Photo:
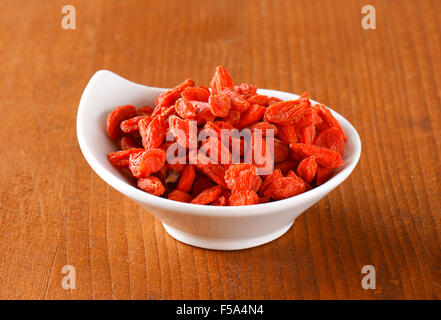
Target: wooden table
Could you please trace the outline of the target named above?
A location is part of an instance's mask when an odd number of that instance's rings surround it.
[[[440,199],[441,147],[441,2],[408,0],[218,1],[67,1],[1,0],[0,8],[0,298],[65,299],[411,299],[441,298],[441,203]],[[90,77],[99,69],[109,69],[133,81],[159,87],[170,87],[188,77],[207,85],[217,64],[223,64],[238,82],[251,82],[260,87],[300,93],[307,90],[313,98],[330,106],[350,120],[361,136],[363,147],[361,160],[351,177],[328,196],[298,218],[293,228],[278,240],[256,248],[233,252],[221,252],[199,249],[177,242],[164,231],[160,221],[104,183],[90,168],[80,152],[75,131],[76,112],[81,93]],[[376,30],[363,30],[361,9],[366,3],[376,7]],[[76,30],[66,30],[61,27],[62,8],[67,3],[76,8]],[[376,290],[364,290],[361,285],[363,265],[373,265],[376,270]],[[64,265],[73,265],[76,271],[76,289],[62,289]]]

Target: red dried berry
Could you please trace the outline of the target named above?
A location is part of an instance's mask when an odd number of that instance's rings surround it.
[[[176,101],[184,90],[185,88],[194,86],[194,81],[190,79],[187,79],[182,83],[178,85],[172,89],[159,95],[155,102],[155,110],[154,108],[153,116],[157,115],[161,110],[163,108],[168,108],[173,105],[174,105]]]
[[[132,153],[129,158],[129,167],[134,177],[138,178],[147,177],[152,173],[159,171],[164,165],[166,160],[166,155],[164,151],[160,149],[150,149],[144,152],[136,153]]]
[[[198,124],[202,124],[208,121],[214,121],[215,117],[211,111],[211,107],[209,103],[207,102],[191,101],[191,102],[195,108],[196,112],[196,119]]]
[[[308,127],[300,127],[296,129],[297,134],[298,142],[306,144],[312,144],[315,138],[316,132],[315,126],[313,125],[312,125]]]
[[[265,120],[272,123],[281,124],[288,124],[294,121],[298,121],[302,118],[310,104],[309,99],[302,97],[297,100],[287,101],[275,103],[271,105],[266,109],[265,116]]]
[[[228,202],[230,206],[237,206],[252,205],[257,204],[260,202],[259,197],[255,191],[249,190],[243,190],[234,194],[229,198]]]
[[[338,152],[334,151],[324,148],[312,145],[306,144],[297,143],[295,144],[291,144],[290,147],[296,154],[303,158],[311,156],[314,156],[317,163],[322,166],[329,168],[336,168],[342,166],[344,162],[341,156]]]
[[[229,88],[223,88],[220,93],[227,95],[231,100],[231,108],[234,110],[241,112],[245,112],[250,106],[250,104],[244,97],[233,90]]]
[[[334,168],[327,168],[320,166],[318,166],[316,174],[316,180],[315,182],[317,186],[318,186],[328,181],[332,173],[333,169]]]
[[[215,201],[211,203],[211,205],[218,206],[226,206],[227,204],[227,200],[224,196],[220,196],[220,197],[215,200]]]
[[[113,140],[117,140],[122,134],[120,127],[121,123],[125,120],[135,117],[137,115],[135,106],[130,105],[121,106],[116,108],[111,112],[107,118],[107,132],[109,137]]]
[[[254,105],[253,105],[246,111],[241,114],[238,125],[238,129],[241,129],[247,126],[255,123],[261,120],[265,114],[266,108],[262,106],[256,104]]]
[[[175,109],[176,113],[181,117],[185,119],[189,119],[194,120],[196,117],[196,110],[191,102],[185,99],[181,99],[176,100]]]
[[[228,188],[227,187],[226,183],[224,179],[226,169],[221,165],[220,164],[208,163],[206,164],[198,163],[194,165],[198,170],[199,171],[204,174],[211,179],[216,183],[224,187],[224,188]]]
[[[119,143],[122,150],[126,150],[130,149],[139,148],[139,146],[137,142],[134,137],[127,135],[129,136],[124,136],[120,139]]]
[[[317,164],[313,155],[302,160],[299,165],[297,169],[297,174],[304,180],[309,183],[313,180],[316,174],[318,165]]]
[[[138,122],[143,119],[145,119],[146,123],[148,123],[151,121],[151,117],[149,116],[137,116],[126,120],[122,122],[120,126],[121,130],[125,133],[130,133],[139,129],[138,126]]]
[[[113,165],[117,166],[124,167],[129,165],[129,158],[131,154],[144,152],[144,149],[143,149],[137,148],[139,149],[132,149],[114,152],[108,154],[108,159]]]
[[[233,88],[234,84],[232,79],[223,66],[220,65],[216,67],[216,69],[215,74],[212,79],[210,85],[212,92],[213,95],[219,94],[223,88]]]
[[[224,189],[220,186],[218,185],[207,189],[203,191],[191,201],[191,203],[196,204],[200,204],[205,205],[203,204],[208,204],[214,201],[219,197],[223,190]]]
[[[265,95],[255,95],[247,99],[247,100],[251,105],[256,104],[258,104],[267,107],[269,104],[269,97]]]
[[[157,177],[153,176],[149,176],[149,177],[139,179],[137,183],[138,187],[144,191],[153,195],[158,196],[162,195],[165,191],[165,189],[161,182]]]
[[[185,99],[186,100],[190,100],[208,102],[209,97],[211,92],[207,89],[209,88],[201,87],[197,87],[199,88],[193,87],[188,87],[181,93],[181,97]]]
[[[274,156],[273,154],[274,163],[276,163],[283,162],[288,156],[288,146],[285,144],[280,140],[275,138],[273,141],[274,143]]]
[[[320,133],[316,138],[314,142],[315,145],[339,152],[342,156],[343,156],[345,149],[345,145],[343,137],[340,132],[338,128],[334,127],[325,130]]]
[[[278,163],[275,165],[275,169],[280,169],[284,176],[285,175],[291,170],[294,170],[294,172],[297,168],[299,163],[295,160],[285,160],[285,161]]]
[[[201,193],[203,190],[207,189],[216,185],[214,181],[206,176],[206,175],[201,174],[197,174],[194,182],[192,187],[191,194],[194,197]]]
[[[219,117],[223,117],[227,116],[231,108],[231,100],[229,96],[225,94],[217,94],[219,95],[214,95],[210,96],[209,100],[210,108],[211,106],[211,111],[213,115]]]
[[[347,139],[347,137],[343,131],[340,124],[334,117],[330,111],[330,110],[325,107],[325,106],[320,104],[316,104],[314,107],[317,112],[317,113],[327,127],[336,127],[340,132],[345,142]]]
[[[278,129],[275,125],[268,122],[262,121],[264,122],[259,122],[255,123],[247,128],[251,130],[254,133],[255,130],[262,130],[262,136],[266,136],[271,130],[273,134],[273,136],[276,136],[278,133]]]
[[[181,175],[178,183],[176,189],[185,192],[189,193],[192,188],[196,175],[195,170],[193,165],[190,164],[186,166]]]
[[[186,119],[184,120],[178,117],[173,115],[168,118],[169,122],[169,130],[174,136],[176,140],[180,146],[185,147],[197,146],[197,138],[196,134],[190,134],[196,130],[196,125],[192,126],[190,120]]]
[[[158,115],[153,117],[153,118],[149,123],[147,119],[141,119],[138,123],[139,131],[142,138],[142,143],[145,149],[151,149],[160,147],[163,141],[166,134],[166,124],[164,118],[160,115]]]
[[[257,93],[257,88],[253,85],[246,83],[242,83],[241,85],[237,86],[234,87],[234,90],[238,93],[242,95],[246,98],[248,99],[249,98],[256,95]]]
[[[262,183],[260,177],[256,173],[256,167],[251,164],[235,164],[231,165],[225,173],[225,180],[228,188],[234,192],[245,190],[252,190],[257,191]]]
[[[283,100],[279,98],[275,97],[269,97],[268,102],[268,106],[272,106],[270,105],[280,102],[284,101]]]
[[[266,196],[271,198],[275,200],[279,200],[289,198],[304,192],[305,188],[304,184],[300,182],[296,179],[292,177],[284,177],[276,179],[267,187],[263,193],[265,197]]]
[[[140,116],[151,115],[153,113],[154,109],[152,107],[148,106],[144,106],[137,109],[137,115]]]
[[[274,181],[283,177],[282,173],[280,169],[275,169],[274,171],[265,178],[260,188],[259,192],[262,196],[265,191]]]
[[[187,193],[176,189],[176,190],[171,191],[168,196],[168,199],[177,201],[182,202],[188,203],[192,201],[193,197],[189,194]]]
[[[297,141],[297,136],[295,128],[292,124],[289,124],[285,125],[278,125],[277,128],[278,128],[278,132],[277,136],[286,144],[296,143]]]

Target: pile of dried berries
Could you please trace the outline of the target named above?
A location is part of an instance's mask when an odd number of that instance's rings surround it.
[[[122,151],[113,152],[108,155],[109,161],[115,166],[128,168],[137,181],[138,187],[151,194],[182,202],[223,206],[228,205],[232,206],[249,205],[284,199],[300,194],[326,182],[332,173],[333,169],[343,165],[342,157],[344,153],[346,136],[338,122],[327,108],[321,104],[312,105],[306,92],[296,100],[282,101],[277,98],[258,94],[255,86],[245,83],[235,87],[232,79],[222,66],[218,66],[210,84],[211,90],[202,86],[196,87],[194,81],[189,79],[172,89],[162,94],[156,99],[154,108],[146,106],[137,109],[130,105],[117,107],[109,115],[107,121],[107,132],[110,138],[118,142]],[[265,136],[271,129],[274,136],[271,158],[274,163],[274,170],[268,175],[259,175],[257,170],[261,164],[254,161],[250,163],[233,163],[231,159],[232,145],[219,142],[219,158],[222,153],[227,155],[229,162],[221,163],[202,161],[199,155],[196,162],[187,161],[193,146],[201,147],[210,142],[213,137],[208,137],[202,142],[190,134],[191,123],[195,124],[196,130],[209,129],[219,132],[224,129],[249,129],[252,134],[259,132]],[[175,142],[189,151],[182,161],[172,164],[166,160],[167,149]],[[264,148],[265,140],[256,143],[253,135],[252,148]],[[175,141],[166,141],[165,137],[168,133],[172,133]],[[244,140],[239,145],[243,159]],[[176,133],[185,132],[184,136]]]

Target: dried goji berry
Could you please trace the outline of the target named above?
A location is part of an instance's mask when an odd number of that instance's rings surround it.
[[[234,192],[245,190],[251,190],[258,191],[261,184],[261,179],[256,173],[256,167],[251,164],[235,164],[231,165],[225,173],[225,180],[228,188]]]
[[[282,173],[280,169],[275,169],[275,170],[265,178],[260,188],[259,193],[262,195],[265,191],[272,183],[274,181],[283,177]]]
[[[189,194],[187,193],[176,189],[176,190],[171,191],[168,196],[168,199],[177,201],[182,202],[188,203],[192,201],[193,197]]]
[[[298,127],[296,130],[297,134],[297,138],[300,143],[308,144],[312,144],[315,138],[316,132],[315,126],[313,125],[306,127]]]
[[[294,172],[297,168],[299,163],[295,160],[285,160],[285,161],[278,163],[275,165],[275,169],[280,169],[284,176],[285,175],[291,170],[294,170]]]
[[[194,197],[201,193],[204,190],[216,185],[214,181],[206,176],[207,175],[197,174],[194,182],[192,187],[191,194]]]
[[[153,176],[149,176],[149,177],[139,179],[137,183],[138,187],[144,191],[153,195],[158,196],[162,195],[165,191],[165,189],[161,182],[157,177]]]
[[[227,188],[226,182],[225,182],[224,178],[226,169],[221,165],[220,164],[210,163],[205,164],[199,163],[198,163],[194,165],[198,170],[199,171],[204,174],[211,179],[216,183],[226,188]]]
[[[347,139],[347,137],[342,129],[340,124],[334,117],[330,111],[325,106],[320,104],[316,104],[314,107],[317,112],[319,116],[327,126],[327,128],[332,127],[336,127],[340,132],[345,142]],[[321,130],[325,129],[322,126]]]
[[[237,124],[238,129],[241,129],[247,126],[255,123],[261,120],[265,114],[266,108],[262,106],[255,104],[250,107],[244,112],[240,115],[240,117],[238,125]]]
[[[169,122],[169,130],[174,136],[177,142],[183,147],[197,146],[197,136],[191,132],[196,129],[196,125],[192,128],[190,120],[186,119],[182,119],[176,116],[171,116],[168,118]]]
[[[237,86],[234,87],[234,90],[238,93],[242,95],[246,98],[248,99],[249,98],[256,95],[257,93],[257,88],[253,85],[246,83],[242,83],[241,85]]]
[[[212,92],[213,95],[219,94],[223,87],[224,88],[233,88],[234,84],[232,79],[223,66],[220,65],[216,67],[216,69],[215,74],[212,79],[210,85]]]
[[[301,97],[296,100],[286,101],[275,103],[271,105],[266,109],[265,116],[265,120],[272,123],[281,124],[288,124],[294,121],[299,121],[303,116],[307,109],[311,105],[308,98]]]
[[[247,100],[251,105],[256,104],[258,104],[267,107],[269,104],[269,97],[265,95],[254,95],[247,99]]]
[[[220,195],[224,189],[220,186],[218,185],[207,189],[203,191],[192,200],[191,203],[196,204],[202,204],[202,205],[211,203],[217,199]]]
[[[211,203],[211,205],[218,206],[226,206],[227,204],[227,199],[223,196],[218,197],[220,198],[215,199],[215,201]]]
[[[184,89],[188,87],[193,87],[194,85],[194,81],[190,79],[187,79],[182,83],[178,85],[172,89],[165,92],[159,95],[155,102],[155,108],[153,114],[153,116],[157,115],[161,110],[163,108],[168,108],[173,105],[180,96]]]
[[[275,103],[282,102],[283,100],[279,98],[275,97],[269,97],[268,102],[268,106],[269,106]]]
[[[266,196],[271,198],[275,200],[279,200],[289,198],[304,192],[305,190],[304,184],[299,182],[298,180],[292,177],[284,177],[276,179],[270,183],[263,193],[265,197]]]
[[[196,118],[196,110],[193,105],[189,100],[183,99],[181,98],[176,101],[175,108],[177,114],[181,117],[185,119],[190,119],[192,120]],[[187,88],[190,89],[194,89],[192,88]]]
[[[308,183],[300,177],[293,171],[289,171],[287,175],[287,177],[290,177],[295,179],[298,183],[303,185],[306,192],[307,191],[311,190],[311,187],[309,183]]]
[[[274,156],[273,154],[274,163],[277,163],[282,162],[287,159],[288,153],[288,146],[285,144],[280,140],[275,138],[273,141],[274,143]]]
[[[257,204],[261,201],[259,201],[259,197],[255,191],[249,190],[243,190],[234,194],[230,197],[228,202],[230,206],[237,206],[252,205]]]
[[[141,119],[138,123],[139,131],[141,135],[144,148],[148,150],[149,149],[156,148],[160,147],[163,141],[166,134],[166,124],[164,119],[161,115],[153,116],[153,119],[149,122],[145,119]]]
[[[122,167],[130,165],[129,164],[129,158],[131,154],[144,152],[144,149],[143,149],[137,148],[139,149],[131,149],[109,153],[108,155],[108,159],[113,165]]]
[[[338,152],[334,151],[324,148],[312,145],[306,144],[297,143],[295,144],[291,144],[290,147],[294,152],[304,158],[310,156],[314,156],[317,163],[322,166],[329,168],[336,168],[342,166],[344,162],[341,156]]]
[[[277,136],[286,144],[296,143],[297,141],[297,137],[295,128],[292,123],[291,124],[285,125],[279,125],[277,126],[278,130],[278,132]]]
[[[181,97],[185,99],[186,100],[192,100],[199,101],[208,102],[209,96],[210,96],[210,92],[207,88],[203,87],[197,87],[199,88],[193,87],[188,87],[181,92]]]
[[[126,150],[130,149],[139,148],[139,146],[136,140],[131,136],[127,135],[122,137],[119,142],[121,149],[122,150]]]
[[[164,151],[160,149],[149,149],[149,150],[137,153],[132,153],[129,158],[129,167],[134,177],[138,178],[147,177],[152,173],[159,171],[164,165],[166,160],[166,155]],[[132,149],[126,151],[132,151]]]
[[[316,174],[316,180],[315,182],[317,186],[318,186],[326,182],[332,174],[333,168],[328,168],[320,166],[318,166]]]
[[[246,111],[250,106],[250,104],[244,97],[233,90],[229,88],[223,88],[220,93],[227,95],[231,100],[231,107],[232,109],[237,111],[242,112]]]
[[[149,116],[137,116],[132,118],[131,118],[124,121],[120,124],[120,127],[123,132],[128,133],[139,130],[138,129],[138,123],[141,119],[145,119],[147,124],[148,123],[151,121],[151,117]]]
[[[149,106],[144,106],[137,109],[137,115],[140,116],[151,115],[153,112],[153,108]]]
[[[273,135],[274,136],[276,136],[278,134],[278,130],[277,126],[268,122],[262,121],[264,122],[259,122],[255,123],[247,128],[251,130],[253,132],[258,129],[262,130],[262,136],[266,136],[267,134],[268,131],[269,133],[272,129]]]
[[[209,103],[211,108],[211,111],[213,115],[219,117],[223,117],[227,116],[231,108],[231,100],[229,96],[225,94],[219,94],[215,95],[211,95],[209,99]]]
[[[136,109],[133,105],[126,105],[115,108],[108,116],[107,119],[107,131],[108,135],[111,139],[116,140],[122,135],[122,130],[121,132],[120,126],[123,121],[137,116]]]
[[[196,175],[194,167],[192,164],[190,164],[186,166],[181,175],[178,183],[175,189],[185,192],[189,193],[192,188]]]
[[[302,160],[299,165],[297,169],[297,174],[304,180],[309,183],[313,180],[316,174],[317,170],[317,164],[313,155]]]
[[[238,124],[239,123],[241,114],[240,111],[234,110],[230,110],[229,114],[225,117],[223,119],[224,121],[229,123],[234,127],[236,127]]]
[[[208,121],[214,121],[215,117],[211,111],[211,107],[209,103],[207,102],[194,101],[190,101],[193,105],[195,107],[196,113],[196,119],[198,124],[202,124]]]
[[[315,125],[320,122],[321,122],[321,118],[318,115],[316,110],[310,105],[306,110],[304,114],[298,121],[292,123],[296,127],[306,127],[310,126]]]
[[[343,156],[345,148],[345,145],[343,137],[337,127],[332,127],[330,128],[325,130],[320,133],[316,138],[314,142],[315,145],[339,152],[342,156]]]

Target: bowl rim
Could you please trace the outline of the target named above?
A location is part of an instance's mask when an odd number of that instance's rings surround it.
[[[152,195],[139,189],[116,176],[100,164],[90,149],[82,127],[82,120],[86,114],[86,104],[88,97],[92,92],[94,86],[104,77],[113,77],[130,85],[146,88],[146,86],[130,81],[108,70],[99,70],[91,77],[82,94],[78,109],[76,121],[77,133],[78,142],[83,155],[96,174],[112,187],[133,200],[139,203],[146,204],[152,207],[163,210],[171,210],[192,215],[205,216],[241,217],[262,215],[307,203],[309,201],[325,195],[331,191],[344,181],[351,173],[356,166],[360,158],[361,152],[361,142],[358,133],[351,123],[338,113],[330,108],[331,112],[343,127],[346,127],[346,133],[349,139],[353,139],[354,147],[354,153],[351,161],[341,170],[325,183],[308,191],[293,197],[277,201],[255,205],[241,206],[220,206],[200,205],[180,202]],[[298,95],[292,93],[268,89],[259,89],[258,91],[264,94],[292,95],[294,98]],[[161,88],[147,87],[160,91],[165,90]],[[319,103],[311,99],[310,99],[312,103]]]

